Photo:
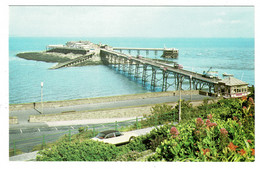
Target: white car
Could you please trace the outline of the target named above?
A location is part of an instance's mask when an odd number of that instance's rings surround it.
[[[130,142],[132,140],[136,137],[138,136],[138,135],[132,132],[120,132],[116,130],[105,130],[107,131],[100,132],[96,137],[92,138],[92,140],[101,141],[105,143],[113,144],[116,145]]]

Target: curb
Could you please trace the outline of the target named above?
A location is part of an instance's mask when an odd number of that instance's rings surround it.
[[[30,160],[34,161],[36,158],[38,151],[33,151],[35,152],[26,153],[10,157],[9,156],[9,161],[32,161]]]

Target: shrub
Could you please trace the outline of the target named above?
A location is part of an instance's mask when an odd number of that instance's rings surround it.
[[[141,156],[136,152],[141,152],[147,149],[145,144],[143,143],[141,138],[138,137],[128,144],[121,146],[116,147],[115,145],[105,143],[91,140],[77,141],[71,142],[71,143],[63,141],[58,144],[51,147],[52,148],[42,150],[38,154],[40,155],[35,159],[38,161],[126,161],[132,161]]]
[[[131,151],[136,151],[140,152],[146,150],[147,148],[145,144],[144,145],[142,137],[138,137],[136,138],[132,141],[126,145],[124,146],[126,147]]]
[[[142,124],[142,126],[153,126],[162,124],[167,123],[174,121],[176,121],[178,118],[178,112],[171,106],[164,104],[160,105],[158,104],[151,108],[151,115],[145,115],[143,116],[147,119],[141,122]]]
[[[168,124],[161,126],[154,129],[149,133],[139,138],[142,140],[143,144],[144,144],[146,145],[146,149],[153,149],[151,150],[155,151],[156,147],[161,144],[161,142],[165,139],[169,137],[171,137],[171,135],[169,133],[171,125]]]
[[[161,136],[163,135],[158,135],[157,138],[156,136],[154,140],[151,140],[150,145],[150,149],[153,151],[155,151],[158,146],[163,142],[164,139],[165,141],[165,137]]]
[[[104,144],[106,143],[90,140],[86,140],[82,142],[74,142],[72,143],[64,142],[60,144],[56,145],[49,149],[47,149],[40,151],[38,156],[36,158],[37,161],[111,161],[116,158],[119,152],[118,148],[114,145],[110,144]]]
[[[157,105],[152,108],[152,115],[146,116],[146,120],[142,120],[142,126],[146,125],[165,124],[161,127],[157,127],[147,134],[136,138],[133,142],[119,147],[112,145],[85,139],[88,138],[89,134],[93,135],[92,130],[82,131],[74,137],[72,137],[72,142],[68,143],[65,138],[64,142],[60,142],[59,144],[40,152],[36,160],[43,161],[82,161],[133,161],[139,157],[141,152],[148,149],[152,149],[156,153],[148,158],[149,161],[254,161],[255,147],[254,121],[255,112],[254,108],[255,104],[253,98],[244,98],[240,99],[229,99],[221,100],[216,103],[209,103],[205,101],[205,103],[195,108],[188,102],[182,102],[182,122],[175,126],[172,124],[167,124],[178,111],[177,107],[175,108],[165,105]]]
[[[19,149],[15,149],[15,152],[14,149],[9,149],[9,157],[16,155],[23,154],[23,152]]]
[[[135,161],[143,155],[139,152],[135,151],[130,151],[128,152],[127,153],[117,157],[115,160],[116,161]]]
[[[78,130],[79,133],[83,133],[85,131],[85,127],[79,127]]]
[[[218,161],[254,161],[254,153],[255,149],[254,140],[254,132],[249,130],[245,130],[243,126],[239,125],[235,120],[228,119],[227,121],[212,118],[211,120],[207,119],[203,121],[200,117],[191,121],[180,124],[175,129],[179,132],[178,137],[168,137],[157,147],[155,155],[150,156],[148,160],[151,161]]]

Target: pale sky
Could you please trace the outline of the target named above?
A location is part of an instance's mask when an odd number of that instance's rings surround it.
[[[110,6],[26,6],[9,6],[9,36],[36,36],[45,37],[54,36],[58,37],[62,36],[71,37],[69,36],[108,37],[177,37],[217,37],[254,38],[254,7],[188,7],[160,6],[154,7],[148,6],[144,7],[138,6],[122,6],[120,7]]]

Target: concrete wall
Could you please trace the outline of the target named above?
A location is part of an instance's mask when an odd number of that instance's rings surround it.
[[[29,122],[44,122],[63,121],[81,120],[88,119],[97,119],[116,118],[122,118],[131,117],[135,118],[136,117],[141,116],[144,114],[149,114],[152,106],[144,106],[140,107],[122,108],[117,109],[107,110],[91,111],[71,112],[67,112],[54,114],[38,115],[31,115],[29,119]]]
[[[9,124],[18,124],[18,118],[16,117],[9,117]]]
[[[151,108],[155,105],[146,105],[148,106],[135,107],[123,108],[107,110],[91,111],[71,112],[67,112],[54,114],[38,115],[31,115],[29,119],[29,122],[46,122],[65,121],[82,120],[89,119],[91,120],[96,119],[117,118],[126,118],[131,117],[133,118],[143,116],[144,114],[149,115],[151,111]],[[202,105],[203,101],[194,101],[190,103],[194,106]],[[167,105],[175,106],[178,104],[176,103],[167,103]]]
[[[136,99],[148,98],[157,97],[171,96],[175,95],[177,96],[179,95],[179,91],[168,91],[166,92],[155,92],[139,94],[121,95],[117,96],[103,97],[94,98],[78,99],[73,100],[55,101],[51,101],[45,102],[43,103],[44,108],[51,107],[51,108],[67,106],[72,105],[76,105],[87,104],[96,103],[107,102],[118,101]],[[35,104],[31,103],[26,103],[24,104],[13,104],[9,105],[9,110],[11,111],[20,110],[24,110],[33,109]],[[192,94],[193,95],[198,95],[200,91],[196,90],[191,90],[193,91],[188,90],[186,91],[182,91],[181,94],[184,95],[190,95],[190,91]],[[38,102],[35,105],[35,107],[36,109],[40,110],[41,108],[41,104],[42,103]]]

